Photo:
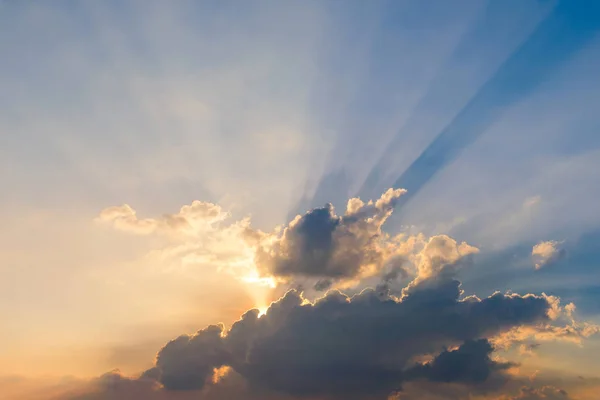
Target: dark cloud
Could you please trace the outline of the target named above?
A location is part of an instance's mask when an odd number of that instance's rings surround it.
[[[212,325],[191,336],[183,335],[171,341],[158,353],[156,361],[156,368],[145,372],[144,376],[160,376],[160,381],[167,389],[178,390],[186,390],[201,389],[204,385],[206,380],[211,377],[215,368],[231,363],[231,355],[222,338],[223,327],[219,325]]]
[[[315,290],[320,292],[328,289],[332,286],[333,282],[331,280],[327,279],[319,279],[321,280],[317,281],[313,287]]]
[[[486,381],[493,372],[505,370],[514,364],[508,363],[502,363],[494,361],[489,357],[494,349],[487,339],[480,339],[478,340],[468,340],[456,350],[446,351],[441,352],[433,361],[414,367],[406,373],[411,377],[422,378],[436,382],[444,382],[481,383]]]
[[[136,379],[123,376],[117,371],[113,371],[86,383],[78,381],[78,389],[63,390],[53,395],[52,387],[44,387],[46,396],[41,396],[9,398],[15,400],[34,398],[40,400],[187,400],[297,400],[302,397],[276,392],[253,385],[235,371],[228,373],[226,377],[217,384],[205,386],[202,390],[182,391],[163,390],[157,382],[149,379]],[[549,378],[544,379],[545,383],[534,386],[524,385],[522,379],[516,377],[512,380],[505,380],[494,388],[491,376],[483,386],[477,382],[467,385],[454,382],[444,382],[425,380],[406,381],[403,389],[388,396],[356,395],[350,394],[341,398],[348,399],[373,400],[377,399],[398,400],[462,400],[475,398],[489,400],[573,400],[566,391],[547,383]],[[309,400],[328,400],[333,398],[326,396],[309,396]],[[578,385],[572,379],[568,382],[562,382],[568,385]],[[595,398],[593,390],[591,397],[584,397],[588,399]]]
[[[133,378],[125,376],[116,371],[112,371],[100,377],[93,379],[85,384],[80,384],[79,388],[65,391],[54,396],[31,397],[31,399],[42,400],[166,400],[298,400],[293,397],[279,393],[275,393],[255,387],[249,388],[247,381],[235,372],[230,372],[225,379],[216,384],[206,386],[201,390],[178,391],[164,390],[157,381],[146,378]],[[30,397],[18,397],[9,400],[30,400]]]
[[[495,294],[485,299],[470,297],[461,300],[460,282],[443,277],[422,280],[400,299],[389,294],[366,290],[351,298],[335,290],[313,303],[307,303],[299,292],[291,291],[271,306],[265,315],[259,317],[257,310],[250,310],[224,334],[221,327],[212,326],[192,336],[183,336],[167,344],[158,354],[156,366],[160,373],[159,379],[166,389],[201,389],[216,368],[227,364],[253,386],[295,396],[328,396],[332,398],[365,398],[369,396],[386,396],[399,388],[406,379],[425,379],[433,381],[469,383],[484,381],[492,372],[502,370],[506,365],[490,361],[491,346],[485,338],[524,324],[531,324],[547,319],[550,305],[545,297]],[[438,355],[432,362],[415,367],[413,359],[423,355]],[[461,344],[458,350],[449,351],[444,348]]]
[[[398,199],[406,191],[389,189],[379,200],[366,203],[356,198],[349,201],[345,215],[338,216],[331,204],[312,210],[301,216],[297,216],[283,231],[281,236],[275,241],[257,252],[256,262],[263,273],[283,277],[304,277],[320,279],[314,287],[318,290],[328,289],[333,280],[356,277],[369,268],[380,269],[388,260],[393,262],[383,243],[386,236],[381,230],[381,226],[391,214]]]
[[[520,393],[515,396],[510,398],[509,400],[570,400],[571,398],[565,390],[561,389],[551,386],[545,386],[540,388],[529,387],[525,387],[521,388]]]

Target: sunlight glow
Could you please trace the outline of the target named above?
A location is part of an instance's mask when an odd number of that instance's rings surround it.
[[[257,285],[265,287],[274,288],[277,286],[277,280],[273,277],[262,277],[258,275],[258,272],[254,271],[253,273],[245,277],[241,278],[242,281],[248,283]]]
[[[599,400],[600,385],[600,245],[600,124],[600,0],[494,1],[288,2],[38,2],[0,1],[0,24],[7,40],[0,40],[0,83],[6,94],[0,101],[0,211],[0,400],[141,399],[241,398],[256,399],[342,398],[349,393],[358,400],[390,395],[395,398],[558,399]],[[489,374],[491,385],[477,384]]]
[[[269,308],[269,306],[261,306],[256,308],[260,311],[259,312],[258,316],[260,317],[266,314]]]

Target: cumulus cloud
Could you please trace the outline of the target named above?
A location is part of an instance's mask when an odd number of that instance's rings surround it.
[[[219,325],[212,325],[191,336],[183,335],[168,343],[159,353],[156,360],[156,368],[146,372],[145,377],[157,376],[165,387],[182,390],[188,390],[201,389],[208,378],[213,376],[214,370],[231,363],[230,354],[222,340],[223,326]]]
[[[494,349],[490,342],[486,339],[480,339],[478,340],[468,340],[456,350],[446,350],[442,352],[431,361],[416,367],[408,371],[408,375],[414,377],[422,377],[435,382],[449,382],[480,383],[486,381],[493,372],[507,369],[511,367],[512,363],[503,363],[492,360],[490,356]]]
[[[534,264],[536,270],[540,269],[557,261],[563,258],[566,254],[566,250],[560,247],[562,243],[557,241],[545,241],[537,244],[533,247],[532,252],[532,256]]]
[[[412,292],[401,299],[369,289],[350,298],[338,291],[331,291],[314,303],[307,302],[298,291],[291,291],[270,306],[265,315],[259,316],[258,310],[250,310],[225,333],[215,327],[210,327],[211,339],[197,344],[197,338],[208,334],[205,329],[192,336],[183,336],[168,344],[158,353],[156,367],[159,371],[159,381],[169,390],[199,389],[209,381],[210,372],[223,365],[228,365],[253,385],[289,395],[302,396],[329,396],[334,399],[378,395],[383,397],[400,388],[405,380],[421,379],[446,382],[468,383],[484,381],[491,373],[502,371],[507,366],[493,361],[489,358],[493,346],[484,338],[509,330],[514,326],[531,324],[548,319],[549,304],[544,297],[529,295],[524,296],[499,294],[483,299],[471,297],[460,300],[459,281],[437,277],[417,284]],[[433,361],[415,366],[414,359],[424,355],[434,355]],[[457,350],[447,350],[448,346],[460,345]]]
[[[296,400],[300,399],[321,400],[335,399],[330,396],[295,396],[262,388],[248,383],[241,375],[234,371],[229,372],[224,379],[198,390],[175,391],[162,388],[159,383],[151,379],[127,377],[121,374],[117,369],[87,382],[80,381],[68,388],[60,384],[60,393],[53,390],[56,386],[45,386],[45,397],[40,391],[37,397],[9,397],[9,399],[20,400],[24,399],[53,400],[226,400],[233,399],[256,400]],[[517,377],[510,381],[498,380],[492,385],[487,383],[482,386],[480,381],[472,381],[468,384],[470,378],[484,375],[474,370],[471,372],[463,367],[470,364],[462,362],[459,372],[449,371],[448,374],[455,374],[454,382],[435,381],[420,379],[405,382],[404,387],[388,396],[348,395],[342,399],[431,400],[460,400],[467,399],[490,400],[551,400],[594,399],[597,391],[592,391],[590,396],[580,397],[580,393],[572,398],[567,391],[547,383],[550,378],[544,378],[544,383],[536,386],[526,385]],[[485,344],[482,340],[468,344],[474,346],[468,353],[479,354],[486,353],[474,348],[485,350]],[[570,387],[576,383],[571,380],[562,382]],[[497,368],[502,369],[506,366],[496,362]],[[463,376],[463,383],[455,383],[461,380],[459,374]]]
[[[431,238],[427,243],[421,252],[416,255],[417,263],[417,279],[413,282],[415,284],[423,280],[442,274],[453,275],[459,267],[470,261],[470,255],[478,253],[478,249],[464,242],[458,243],[453,239],[446,235],[438,235]]]
[[[181,391],[166,390],[155,380],[144,377],[139,378],[124,376],[117,369],[85,383],[81,383],[77,389],[66,390],[54,396],[30,397],[38,400],[232,400],[242,399],[247,400],[298,400],[280,393],[274,393],[256,388],[249,389],[246,381],[238,374],[234,372],[228,373],[224,379],[216,384],[207,385],[201,390],[196,389]],[[18,397],[10,400],[29,400],[29,397]],[[215,371],[218,375],[221,371]]]
[[[445,268],[458,268],[458,262],[467,260],[467,256],[478,252],[478,249],[465,243],[459,243],[444,234],[428,238],[423,235],[409,235],[401,234],[390,236],[382,230],[382,226],[391,215],[398,200],[406,191],[399,189],[389,189],[378,200],[365,202],[357,198],[349,199],[344,215],[337,215],[331,204],[310,211],[303,215],[298,216],[286,226],[278,236],[270,236],[270,242],[258,247],[255,259],[258,269],[264,274],[292,280],[314,280],[313,288],[319,291],[334,287],[336,282],[351,282],[373,276],[379,276],[384,284],[409,275],[410,264],[415,270],[410,272],[423,279],[442,273]]]
[[[569,303],[562,307],[559,297],[542,294],[549,305],[548,315],[550,318],[537,324],[526,326],[516,326],[509,330],[492,338],[494,345],[499,348],[507,349],[515,345],[523,346],[522,354],[527,354],[531,355],[533,348],[526,348],[530,346],[529,342],[534,341],[537,348],[538,342],[548,342],[557,341],[570,342],[576,344],[582,344],[583,340],[592,336],[600,334],[600,325],[584,321],[582,322],[575,320],[574,313],[576,308],[573,303]]]
[[[138,379],[113,378],[129,391],[138,385],[155,393],[200,393],[210,399],[219,390],[233,390],[236,397],[251,398],[372,399],[383,399],[394,393],[402,393],[405,386],[422,384],[484,387],[488,381],[503,382],[513,364],[492,358],[493,350],[547,340],[580,340],[599,331],[597,326],[575,322],[573,303],[563,306],[556,296],[496,292],[489,297],[465,296],[456,277],[458,269],[471,262],[479,249],[445,235],[388,235],[381,229],[405,190],[389,189],[378,200],[365,202],[357,198],[349,200],[344,215],[338,215],[330,204],[298,216],[287,225],[268,233],[251,228],[249,218],[226,225],[229,214],[214,204],[195,202],[176,213],[157,218],[139,219],[129,206],[114,207],[101,212],[99,220],[113,224],[117,228],[140,234],[158,233],[185,239],[182,243],[170,244],[160,251],[173,257],[203,259],[231,267],[243,265],[254,273],[253,279],[271,279],[285,287],[303,287],[309,281],[311,290],[328,291],[320,298],[309,297],[302,289],[288,290],[263,313],[256,309],[249,310],[227,330],[222,324],[211,325],[191,335],[182,335],[166,344],[157,354],[155,365]],[[533,253],[546,255],[545,264],[557,256],[536,248]],[[524,389],[517,396],[534,395],[541,389]],[[402,288],[398,280],[410,278]]]
[[[459,268],[459,262],[466,262],[468,255],[476,253],[478,249],[465,243],[459,243],[444,234],[428,238],[422,234],[410,235],[402,233],[392,236],[382,230],[382,226],[390,216],[398,200],[406,191],[402,189],[389,189],[378,199],[365,202],[358,198],[349,199],[344,215],[337,215],[331,204],[311,210],[294,218],[289,224],[268,232],[252,229],[249,217],[229,223],[230,214],[216,204],[197,201],[183,207],[176,213],[154,218],[139,218],[136,211],[128,205],[107,208],[98,215],[97,221],[110,224],[116,229],[140,235],[160,234],[168,236],[170,241],[150,255],[166,264],[209,265],[232,272],[238,278],[254,283],[285,284],[287,288],[295,287],[312,288],[318,292],[334,288],[346,288],[370,277],[376,277],[385,285],[414,274],[422,279],[441,273],[447,268]]]
[[[297,216],[283,231],[281,236],[268,246],[262,247],[257,255],[257,265],[266,273],[287,277],[293,276],[335,279],[355,277],[369,269],[378,269],[393,257],[395,249],[390,242],[388,236],[382,232],[381,227],[390,216],[397,201],[407,191],[400,189],[389,189],[378,200],[365,203],[357,198],[349,199],[345,215],[337,216],[331,204],[312,210],[301,216]]]

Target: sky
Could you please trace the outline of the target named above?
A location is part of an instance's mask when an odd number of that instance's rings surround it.
[[[201,399],[364,400],[596,400],[600,387],[600,80],[600,2],[593,0],[328,0],[34,1],[0,0],[0,321],[0,392],[10,400]]]

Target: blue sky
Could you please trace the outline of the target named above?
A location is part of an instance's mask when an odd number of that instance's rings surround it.
[[[94,222],[105,208],[128,203],[142,219],[171,214],[195,200],[217,204],[237,220],[251,215],[252,227],[268,233],[309,210],[331,202],[341,214],[349,198],[376,199],[390,187],[407,189],[383,229],[390,234],[448,235],[480,249],[472,264],[457,272],[466,293],[486,297],[495,291],[554,295],[577,306],[578,319],[600,324],[600,78],[600,2],[592,0],[328,1],[178,1],[32,2],[5,0],[0,2],[0,185],[0,218],[0,316],[10,327],[0,336],[7,355],[0,374],[51,375],[58,360],[68,360],[56,375],[97,375],[125,361],[127,373],[142,368],[145,357],[178,332],[196,329],[218,318],[233,322],[257,295],[236,281],[223,290],[237,299],[234,307],[215,294],[222,275],[193,268],[176,274],[152,256],[173,238],[138,237],[107,229]],[[600,373],[595,363],[600,347],[597,334],[575,350],[564,342],[543,346],[542,363],[553,363],[576,374]],[[533,267],[533,246],[554,240],[562,255],[538,270]],[[132,362],[113,356],[122,347],[137,349]],[[41,323],[48,327],[46,338],[30,348]],[[152,331],[137,348],[131,342],[144,330]]]

